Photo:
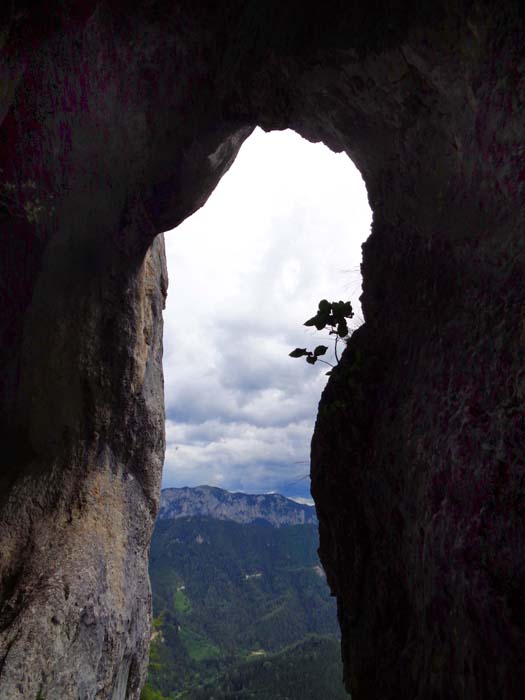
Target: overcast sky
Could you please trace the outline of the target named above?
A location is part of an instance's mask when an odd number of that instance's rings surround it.
[[[164,353],[167,446],[163,487],[206,484],[252,493],[276,491],[295,498],[309,498],[309,466],[309,450],[318,402],[326,380],[326,365],[308,366],[303,359],[292,359],[287,354],[297,346],[311,349],[329,336],[301,325],[315,313],[320,298],[351,300],[355,310],[354,326],[361,322],[359,305],[361,245],[369,234],[371,219],[364,182],[347,156],[333,153],[321,144],[311,144],[290,131],[265,133],[258,128],[242,147],[237,159],[204,206],[175,230],[166,233],[169,277],[169,292],[165,314]]]

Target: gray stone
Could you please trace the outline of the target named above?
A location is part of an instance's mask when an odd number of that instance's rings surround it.
[[[315,507],[298,503],[279,494],[248,494],[237,492],[233,493],[217,487],[201,486],[197,487],[169,488],[162,489],[158,519],[175,519],[185,517],[212,517],[219,520],[228,520],[242,524],[263,521],[275,527],[280,527],[284,525],[317,524]]]

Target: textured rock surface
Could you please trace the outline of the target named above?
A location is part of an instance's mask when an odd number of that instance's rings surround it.
[[[173,519],[184,517],[206,516],[221,520],[230,520],[241,524],[245,524],[263,520],[276,527],[284,525],[313,524],[318,522],[314,507],[298,503],[279,494],[266,494],[252,495],[238,492],[234,493],[215,487],[201,486],[199,487],[171,488],[162,490],[158,517],[162,519]]]
[[[374,214],[373,233],[364,248],[364,327],[352,338],[351,347],[323,395],[312,450],[313,490],[320,520],[321,555],[338,602],[347,679],[355,700],[520,698],[525,682],[524,546],[523,542],[525,402],[524,195],[524,27],[517,3],[377,3],[243,1],[224,3],[81,1],[13,4],[2,10],[0,113],[0,335],[0,433],[3,449],[0,482],[0,698],[136,699],[145,668],[149,603],[145,556],[158,503],[163,446],[161,311],[166,284],[160,232],[174,226],[203,203],[254,126],[291,129],[349,154],[365,177]]]

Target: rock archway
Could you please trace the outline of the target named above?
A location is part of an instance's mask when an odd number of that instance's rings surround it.
[[[523,23],[517,2],[494,9],[487,3],[329,3],[231,1],[225,4],[155,1],[130,3],[88,2],[13,3],[3,16],[0,150],[1,422],[0,694],[3,698],[137,699],[144,674],[148,642],[149,593],[146,553],[157,506],[164,443],[161,357],[162,307],[167,285],[161,233],[201,206],[255,125],[290,129],[350,155],[365,177],[374,215],[373,232],[364,249],[364,320],[323,396],[312,446],[313,491],[320,517],[321,553],[339,607],[347,681],[355,699],[519,697],[525,682],[524,550],[522,529],[525,374],[524,278]]]

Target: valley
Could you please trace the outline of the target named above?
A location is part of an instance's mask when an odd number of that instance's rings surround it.
[[[338,626],[334,601],[331,597],[317,554],[318,536],[314,509],[276,495],[264,496],[264,509],[253,507],[255,497],[215,490],[205,492],[180,489],[181,507],[171,499],[167,509],[165,491],[151,546],[150,567],[154,614],[148,681],[141,700],[219,700],[258,698],[262,700],[311,699],[339,700],[348,697],[343,688]],[[227,519],[229,506],[233,517],[242,522]],[[191,516],[193,496],[197,515]],[[304,524],[291,524],[299,516]],[[220,519],[211,515],[220,510]]]

